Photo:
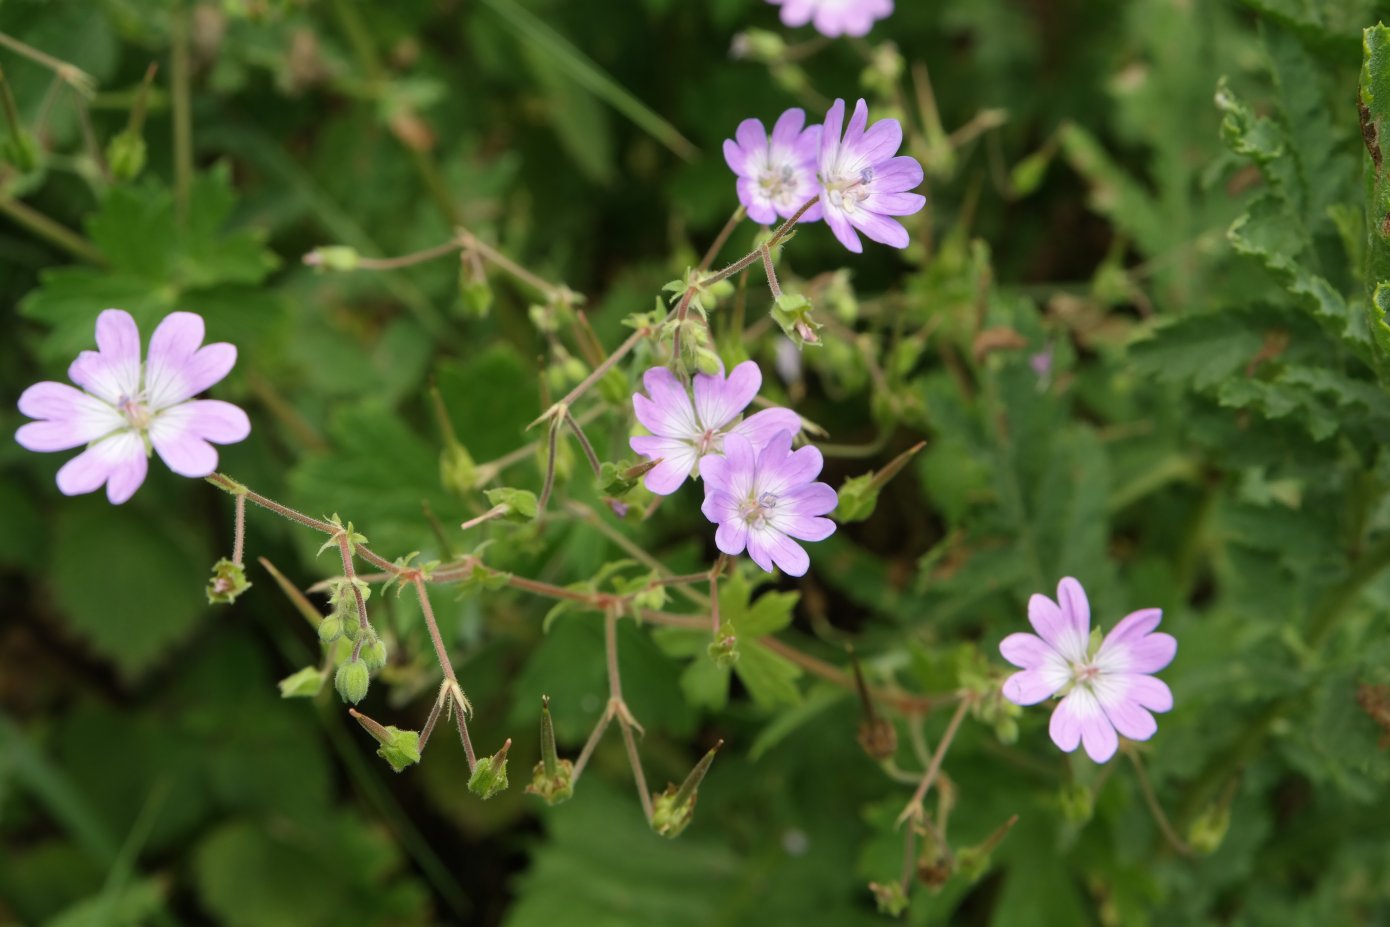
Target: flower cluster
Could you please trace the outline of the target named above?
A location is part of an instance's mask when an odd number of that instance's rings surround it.
[[[822,34],[831,38],[847,35],[856,37],[866,35],[876,20],[889,16],[893,11],[893,0],[767,0],[781,7],[780,14],[783,23],[789,27],[799,27],[810,23]]]
[[[87,446],[57,472],[57,486],[66,495],[89,493],[105,486],[110,503],[126,502],[146,479],[151,447],[175,474],[201,478],[214,472],[219,457],[213,445],[245,440],[250,430],[249,419],[239,407],[219,400],[194,400],[194,396],[222,380],[236,363],[236,347],[226,343],[204,344],[204,321],[195,313],[174,312],[161,321],[151,337],[146,358],[142,364],[140,332],[133,318],[123,310],[107,309],[96,320],[97,351],[83,351],[67,370],[71,380],[83,389],[56,382],[41,382],[26,389],[18,401],[19,411],[36,420],[19,427],[15,439],[28,450],[48,452]]]
[[[774,407],[740,418],[761,387],[762,375],[756,363],[746,360],[727,374],[696,374],[690,391],[668,369],[658,366],[643,375],[647,394],[634,394],[633,405],[638,421],[652,434],[630,438],[633,451],[659,463],[644,477],[648,490],[663,495],[674,493],[697,468],[705,486],[704,515],[718,526],[715,543],[724,554],[735,555],[745,552],[769,573],[776,567],[793,576],[805,575],[810,559],[797,541],[818,541],[830,536],[836,526],[827,516],[838,503],[834,489],[815,480],[824,464],[820,452],[810,446],[792,451],[792,442],[802,423],[793,411]]]
[[[823,125],[805,127],[805,113],[797,108],[782,113],[769,136],[759,119],[744,120],[724,146],[725,160],[738,178],[736,185],[739,199],[752,219],[769,224],[778,216],[788,218],[814,196],[820,200],[803,215],[801,221],[815,221],[823,217],[839,241],[853,253],[863,252],[857,231],[880,243],[903,249],[910,243],[907,231],[895,217],[913,215],[925,206],[925,197],[911,191],[921,184],[924,175],[921,166],[913,157],[896,155],[904,139],[901,124],[895,119],[883,119],[869,126],[867,103],[860,98],[846,126],[844,100],[836,100],[827,113]]]
[[[1022,670],[1006,679],[1002,694],[1017,705],[1033,705],[1062,692],[1063,697],[1051,716],[1050,735],[1057,747],[1072,753],[1080,744],[1095,763],[1108,761],[1118,749],[1117,733],[1133,740],[1148,740],[1158,729],[1151,712],[1166,712],[1173,707],[1172,695],[1167,685],[1152,675],[1167,666],[1176,655],[1177,643],[1171,635],[1154,631],[1163,616],[1160,609],[1143,609],[1126,616],[1097,645],[1092,641],[1089,603],[1080,582],[1069,577],[1060,580],[1056,602],[1038,593],[1029,600],[1028,617],[1037,634],[1013,633],[1001,641],[1000,650],[1005,659]]]

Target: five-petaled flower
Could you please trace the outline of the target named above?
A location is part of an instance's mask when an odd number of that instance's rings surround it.
[[[109,501],[117,505],[129,499],[145,479],[151,447],[175,473],[190,477],[205,477],[216,469],[218,454],[209,442],[224,444],[245,440],[251,427],[243,410],[224,401],[191,398],[223,379],[236,362],[236,347],[226,343],[203,345],[204,321],[195,313],[175,312],[163,319],[151,336],[147,358],[142,365],[140,334],[134,319],[125,311],[110,308],[99,315],[96,324],[97,351],[83,351],[68,369],[69,377],[81,390],[63,383],[41,382],[26,389],[19,399],[19,411],[37,421],[22,425],[15,439],[28,450],[47,452],[87,447],[57,471],[57,486],[67,496],[92,492],[105,485]]]
[[[790,576],[804,576],[809,566],[809,556],[796,541],[822,541],[835,531],[835,523],[826,517],[839,503],[834,488],[815,480],[824,464],[821,453],[812,446],[792,451],[792,432],[780,431],[759,451],[742,434],[732,433],[725,438],[723,456],[711,455],[701,459],[700,468],[706,494],[701,510],[711,522],[717,523],[716,546],[725,554],[736,555],[745,551],[765,571],[772,572],[774,565]]]
[[[788,219],[807,201],[817,196],[819,188],[816,176],[816,159],[820,144],[822,126],[804,127],[806,113],[798,107],[786,111],[780,116],[769,137],[760,119],[750,118],[740,123],[733,139],[725,140],[723,149],[726,162],[738,178],[736,186],[739,199],[750,217],[759,223],[770,224],[780,216]],[[804,213],[800,221],[814,221],[820,218],[821,210],[818,202]]]
[[[1063,697],[1051,716],[1050,735],[1058,747],[1070,753],[1081,743],[1092,760],[1099,763],[1109,760],[1118,748],[1117,733],[1133,740],[1148,740],[1156,731],[1158,725],[1150,712],[1166,712],[1173,707],[1172,695],[1167,685],[1152,675],[1167,666],[1175,656],[1177,645],[1172,635],[1154,631],[1163,616],[1160,609],[1142,609],[1123,618],[1095,648],[1091,647],[1089,604],[1080,582],[1069,577],[1060,580],[1056,602],[1038,593],[1029,600],[1029,619],[1037,634],[1013,633],[1000,642],[1000,650],[1005,659],[1022,670],[1010,676],[1003,685],[1003,696],[1020,705],[1033,705],[1061,692]]]
[[[723,453],[727,436],[738,433],[759,450],[779,431],[799,432],[802,420],[796,413],[784,408],[768,408],[734,424],[761,388],[762,374],[756,363],[748,360],[735,366],[728,376],[696,374],[693,379],[693,397],[668,368],[655,367],[645,372],[643,380],[648,395],[634,394],[633,404],[637,419],[652,435],[631,437],[630,446],[634,452],[660,463],[645,475],[645,486],[652,492],[663,496],[674,492],[687,478],[703,455]]]
[[[780,15],[783,23],[790,27],[799,27],[811,22],[817,31],[828,37],[834,38],[843,35],[862,36],[868,33],[876,20],[886,17],[893,12],[893,0],[768,0],[781,7]]]
[[[845,102],[837,99],[828,111],[822,133],[817,169],[821,190],[821,204],[825,220],[841,243],[855,254],[863,250],[856,228],[876,242],[903,249],[910,243],[907,231],[894,217],[915,214],[925,206],[925,196],[910,192],[921,184],[924,175],[921,165],[911,156],[895,156],[904,138],[899,121],[885,118],[868,127],[868,106],[862,98],[857,102],[848,126],[844,126]]]

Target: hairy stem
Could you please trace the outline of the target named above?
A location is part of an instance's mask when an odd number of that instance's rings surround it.
[[[973,701],[969,698],[963,698],[953,714],[921,781],[913,795],[897,819],[899,827],[911,818],[920,817],[922,813],[922,801],[939,773],[945,755],[952,743],[968,709]]]

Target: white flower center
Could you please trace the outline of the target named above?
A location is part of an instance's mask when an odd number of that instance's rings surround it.
[[[820,179],[828,201],[833,206],[847,213],[853,213],[869,195],[868,184],[873,180],[874,170],[870,165],[856,173],[848,174],[833,170],[821,175]]]
[[[747,524],[756,525],[769,519],[778,504],[778,497],[772,492],[762,492],[755,497],[751,495],[744,501],[740,508],[740,515]]]
[[[791,164],[785,163],[778,165],[774,163],[769,165],[768,169],[760,175],[758,183],[759,187],[764,196],[770,200],[781,201],[795,195],[798,186],[795,170]]]
[[[126,420],[132,429],[143,433],[147,431],[154,417],[154,413],[150,409],[143,394],[132,397],[123,395],[117,405],[117,409]]]

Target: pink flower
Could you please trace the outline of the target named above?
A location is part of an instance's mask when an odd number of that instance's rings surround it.
[[[236,347],[223,342],[202,346],[205,325],[201,316],[186,312],[173,312],[160,323],[150,340],[147,361],[142,364],[139,328],[124,310],[109,309],[99,315],[96,324],[97,351],[83,351],[69,368],[69,378],[83,389],[56,382],[42,382],[27,388],[18,401],[19,411],[36,420],[19,427],[15,439],[27,449],[46,453],[87,446],[57,472],[57,486],[66,496],[93,492],[105,484],[109,501],[118,505],[129,499],[145,479],[151,446],[175,474],[202,478],[216,469],[217,453],[209,442],[224,444],[245,440],[251,428],[246,414],[234,404],[191,398],[223,379],[236,361]]]
[[[781,6],[781,22],[790,27],[798,27],[812,22],[817,31],[828,37],[834,38],[842,35],[863,36],[869,32],[875,20],[886,17],[893,12],[893,0],[768,0]]]
[[[780,431],[758,452],[742,434],[732,433],[725,439],[725,456],[706,456],[699,461],[706,494],[701,510],[711,522],[717,523],[716,546],[725,554],[736,555],[745,551],[765,571],[772,572],[774,565],[790,576],[804,576],[809,566],[809,556],[795,540],[820,541],[832,535],[836,525],[826,516],[839,504],[836,492],[827,484],[814,481],[820,472],[824,461],[818,449],[807,446],[792,452],[792,432]]]
[[[779,217],[790,218],[801,205],[819,193],[815,164],[821,136],[821,125],[804,128],[805,112],[798,107],[786,111],[779,117],[770,137],[759,119],[746,119],[738,125],[735,138],[724,141],[724,156],[730,168],[739,178],[736,185],[739,199],[753,220],[765,224],[772,224]],[[814,221],[820,218],[821,210],[818,203],[803,214],[802,221]]]
[[[910,215],[922,210],[926,201],[922,195],[910,192],[922,183],[924,173],[919,163],[911,156],[895,156],[903,140],[901,124],[895,119],[883,119],[869,127],[866,101],[860,99],[842,136],[845,102],[837,99],[826,115],[817,168],[822,191],[821,204],[827,224],[845,247],[856,254],[863,250],[856,229],[877,242],[904,249],[910,241],[906,229],[892,217]]]
[[[645,486],[652,492],[663,496],[674,492],[690,474],[703,455],[723,453],[725,437],[736,432],[760,449],[779,431],[799,432],[802,423],[797,413],[781,408],[767,409],[733,424],[757,394],[763,381],[759,367],[751,360],[737,365],[727,376],[698,374],[693,378],[693,397],[668,368],[658,366],[645,372],[643,380],[648,395],[634,394],[633,403],[637,419],[652,435],[631,437],[630,446],[636,454],[663,461],[645,475]]]
[[[1014,633],[1002,640],[1000,650],[1005,659],[1022,670],[1005,680],[1002,695],[1019,705],[1034,705],[1062,691],[1065,694],[1051,716],[1050,735],[1058,747],[1069,753],[1083,743],[1088,756],[1098,764],[1111,758],[1118,748],[1117,733],[1133,740],[1147,740],[1156,732],[1157,724],[1151,713],[1171,710],[1173,698],[1167,685],[1151,675],[1167,666],[1175,656],[1177,645],[1172,635],[1154,631],[1161,619],[1161,609],[1145,609],[1132,613],[1118,623],[1091,654],[1089,605],[1081,584],[1070,576],[1059,581],[1057,603],[1038,593],[1029,600],[1029,620],[1038,634]]]

